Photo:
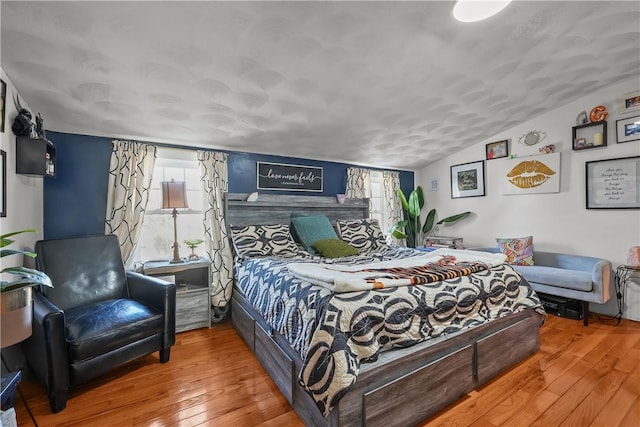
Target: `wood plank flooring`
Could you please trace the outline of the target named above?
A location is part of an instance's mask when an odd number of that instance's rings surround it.
[[[44,387],[25,379],[19,387],[35,420],[31,419],[23,401],[18,397],[16,407],[18,426],[276,426],[298,426],[303,425],[230,324],[226,323],[209,328],[179,333],[168,364],[160,364],[155,354],[134,362],[99,380],[73,390],[66,409],[56,415],[50,412]],[[589,326],[583,327],[582,322],[550,316],[541,331],[541,350],[481,388],[469,394],[425,422],[422,426],[592,426],[597,427],[640,426],[640,322],[624,321],[618,326],[592,315]]]

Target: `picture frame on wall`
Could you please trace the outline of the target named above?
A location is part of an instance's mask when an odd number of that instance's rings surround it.
[[[257,190],[264,190],[306,191],[313,192],[323,192],[323,168],[312,166],[288,164],[265,162],[257,162]]]
[[[622,143],[632,141],[640,140],[640,115],[622,119],[616,120],[616,131],[617,143]]]
[[[485,196],[485,190],[484,167],[485,161],[481,160],[457,165],[450,166],[451,178],[451,199],[460,198]]]
[[[0,177],[1,181],[0,190],[1,191],[0,198],[0,217],[7,217],[7,198],[6,196],[7,192],[6,183],[7,179],[6,172],[6,153],[4,150],[0,150]]]
[[[495,159],[508,157],[509,153],[509,140],[503,140],[501,141],[493,142],[486,145],[486,160],[490,160]]]
[[[0,79],[0,133],[4,133],[5,127],[6,105],[6,93],[7,89],[6,84],[3,80]]]
[[[586,209],[640,209],[640,156],[629,157],[600,160],[586,162]]]
[[[619,110],[620,114],[624,114],[636,111],[640,111],[640,91],[635,91],[625,95],[619,99]]]

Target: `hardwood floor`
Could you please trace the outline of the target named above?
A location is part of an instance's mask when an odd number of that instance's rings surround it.
[[[104,378],[73,390],[66,409],[56,415],[50,412],[44,387],[25,379],[19,387],[38,426],[298,426],[302,424],[255,358],[228,323],[178,334],[169,364],[159,364],[156,354],[134,362]],[[478,390],[471,393],[425,422],[422,426],[629,426],[638,427],[640,423],[640,322],[624,321],[618,326],[592,316],[588,327],[583,327],[581,321],[565,319],[550,315],[541,331],[541,350]],[[18,426],[36,425],[31,419],[23,402],[18,396],[16,407]]]

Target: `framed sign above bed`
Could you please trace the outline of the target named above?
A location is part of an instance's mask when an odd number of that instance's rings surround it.
[[[257,162],[257,190],[264,190],[306,191],[313,192],[323,192],[323,168],[319,167],[263,162]]]

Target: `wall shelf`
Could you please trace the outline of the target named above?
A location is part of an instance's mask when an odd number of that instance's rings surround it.
[[[607,121],[601,121],[599,122],[594,122],[572,127],[572,146],[573,150],[579,150],[604,147],[607,146]]]
[[[54,144],[45,139],[35,139],[28,137],[17,136],[16,139],[16,173],[21,174],[44,176],[54,177],[56,172],[56,150]]]

